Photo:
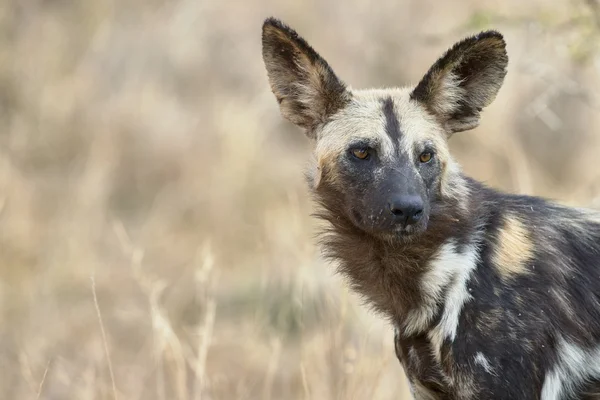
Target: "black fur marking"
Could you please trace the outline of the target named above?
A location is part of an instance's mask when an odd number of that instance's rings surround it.
[[[382,105],[383,113],[385,117],[386,121],[386,127],[385,125],[387,135],[389,136],[393,144],[395,152],[398,153],[399,151],[400,139],[401,135],[400,126],[396,112],[393,100],[390,96],[385,99],[382,99]]]

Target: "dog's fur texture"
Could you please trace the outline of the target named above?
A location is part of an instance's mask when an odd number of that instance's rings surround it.
[[[318,215],[329,223],[322,237],[327,255],[336,262],[354,290],[394,325],[396,353],[407,374],[415,399],[538,399],[547,400],[600,398],[600,215],[590,210],[570,208],[540,198],[502,193],[465,176],[449,153],[447,141],[452,134],[477,127],[482,109],[493,101],[504,79],[508,62],[503,35],[494,31],[483,32],[458,42],[436,61],[416,87],[372,90],[353,90],[340,80],[323,58],[289,27],[272,17],[264,22],[262,34],[263,56],[269,80],[284,117],[302,128],[314,143],[314,163],[308,175],[308,183],[320,207]],[[392,194],[418,196],[424,203],[419,222],[407,226],[390,213],[387,205]],[[360,155],[369,154],[364,159],[353,156],[358,148]]]

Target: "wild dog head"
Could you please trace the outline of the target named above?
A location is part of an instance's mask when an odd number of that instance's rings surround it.
[[[458,42],[436,61],[415,87],[371,90],[353,90],[338,78],[327,62],[302,38],[292,29],[276,19],[270,18],[264,22],[262,34],[263,57],[271,87],[284,117],[303,129],[308,137],[314,141],[315,165],[308,181],[326,208],[366,233],[386,238],[411,237],[425,231],[436,212],[445,209],[439,206],[450,199],[457,200],[463,193],[462,175],[449,153],[447,140],[454,133],[478,127],[481,110],[492,102],[504,80],[508,60],[502,35],[494,31],[485,31]]]

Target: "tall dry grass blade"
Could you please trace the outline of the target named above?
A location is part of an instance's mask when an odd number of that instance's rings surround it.
[[[97,297],[94,276],[90,276],[91,282],[93,297],[96,310],[101,332],[105,353],[107,359],[107,363],[110,375],[114,400],[118,399],[116,386],[114,374],[107,341],[105,330]]]
[[[216,302],[208,293],[209,282],[211,278],[214,265],[214,258],[209,241],[203,246],[200,257],[202,258],[202,268],[196,271],[195,279],[197,284],[197,292],[203,294],[207,303],[204,321],[199,330],[199,338],[197,352],[197,357],[195,367],[194,394],[194,399],[200,400],[205,390],[206,382],[206,364],[208,353],[212,339],[216,313]]]
[[[198,400],[202,399],[202,397],[206,383],[205,375],[206,373],[206,362],[209,348],[211,343],[216,311],[216,303],[214,300],[210,299],[207,304],[207,308],[201,334],[202,340],[199,341],[197,358],[195,371],[196,375],[194,387],[194,398]]]
[[[46,378],[48,373],[51,360],[49,360],[46,367],[41,381],[38,388],[37,397],[36,395],[36,400],[39,400],[41,396]]]

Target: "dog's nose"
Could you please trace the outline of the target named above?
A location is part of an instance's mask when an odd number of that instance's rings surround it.
[[[395,216],[403,221],[407,225],[413,224],[419,221],[423,214],[423,201],[420,196],[408,195],[403,196],[398,196],[391,199],[389,203],[390,212]]]

